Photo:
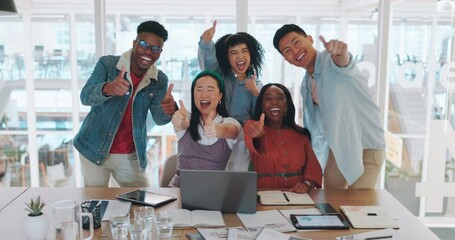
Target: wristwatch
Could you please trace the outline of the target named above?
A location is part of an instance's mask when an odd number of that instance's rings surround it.
[[[316,184],[314,182],[307,180],[302,181],[311,189],[315,189],[316,187],[315,186]]]

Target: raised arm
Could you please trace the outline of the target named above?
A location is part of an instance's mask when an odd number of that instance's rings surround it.
[[[212,27],[204,31],[204,32],[201,36],[201,38],[198,45],[198,61],[200,69],[201,70],[212,70],[217,71],[219,67],[218,60],[217,62],[216,54],[215,45],[213,41],[213,37],[216,31],[216,21],[214,21]]]

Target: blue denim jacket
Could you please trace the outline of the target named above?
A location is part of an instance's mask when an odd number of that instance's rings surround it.
[[[130,97],[134,98],[132,102],[132,111],[133,137],[136,150],[141,168],[144,172],[147,165],[146,150],[146,119],[149,110],[155,122],[159,125],[163,125],[171,121],[172,117],[164,113],[161,107],[161,102],[167,90],[168,84],[168,77],[154,65],[150,67],[139,84],[136,93],[123,96],[106,96],[102,94],[102,88],[104,84],[115,79],[119,74],[123,65],[126,71],[124,78],[130,82],[130,94],[132,91],[132,82],[130,74],[130,65],[132,49],[119,56],[105,56],[100,58],[86,84],[83,88],[80,96],[82,104],[87,106],[91,106],[91,109],[74,139],[74,146],[83,156],[97,165],[101,165],[109,153],[111,146],[120,124],[128,103]]]

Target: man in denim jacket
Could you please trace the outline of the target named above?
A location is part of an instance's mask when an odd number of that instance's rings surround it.
[[[147,21],[140,24],[137,29],[137,36],[131,49],[120,56],[104,56],[99,59],[90,77],[81,92],[81,103],[92,107],[74,140],[74,145],[80,154],[85,186],[108,186],[110,175],[123,187],[145,187],[150,185],[145,170],[147,165],[146,150],[146,119],[149,110],[158,126],[170,122],[177,106],[171,93],[174,84],[168,85],[168,78],[162,71],[158,70],[155,64],[161,54],[163,45],[168,36],[166,29],[156,21]]]

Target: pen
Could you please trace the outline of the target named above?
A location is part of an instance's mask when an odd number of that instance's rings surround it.
[[[391,238],[394,236],[390,235],[386,235],[388,236],[383,236],[369,237],[368,237],[363,240],[368,240],[383,239]]]

